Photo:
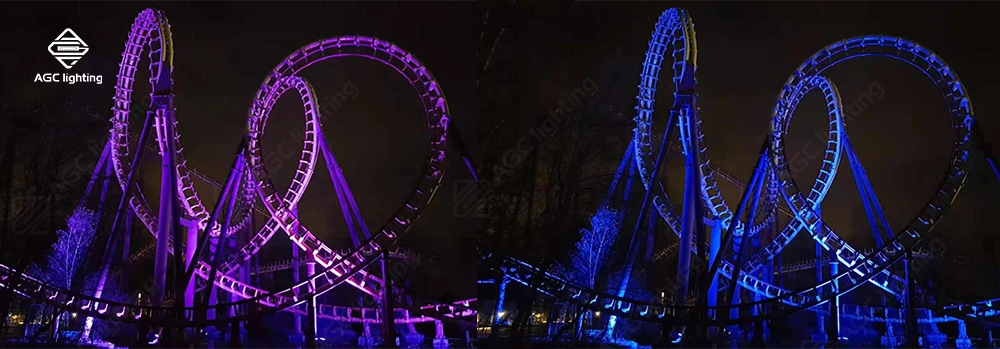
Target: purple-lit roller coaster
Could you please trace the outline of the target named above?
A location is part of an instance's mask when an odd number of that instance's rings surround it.
[[[248,320],[281,310],[307,314],[314,332],[316,318],[363,323],[393,323],[436,322],[435,346],[447,343],[442,331],[442,321],[470,329],[476,298],[454,302],[436,302],[418,298],[402,285],[392,285],[386,277],[390,251],[429,203],[444,176],[446,148],[449,141],[449,110],[441,87],[427,68],[410,53],[387,41],[363,36],[336,37],[307,44],[280,62],[264,79],[249,110],[245,136],[225,184],[214,183],[222,192],[211,213],[195,190],[192,174],[203,177],[187,165],[176,126],[172,89],[173,51],[170,27],[162,11],[147,9],[138,14],[126,42],[115,90],[111,131],[106,150],[94,171],[96,175],[111,165],[124,193],[115,220],[102,269],[104,275],[96,295],[78,293],[49,285],[19,270],[0,265],[0,283],[20,294],[86,316],[159,328],[202,327]],[[421,100],[429,132],[429,153],[416,187],[386,224],[370,233],[321,129],[317,97],[311,85],[297,74],[316,63],[338,57],[359,57],[381,62],[405,77]],[[155,252],[145,247],[140,255],[155,253],[153,304],[129,304],[101,299],[101,289],[107,274],[109,255],[114,253],[118,220],[130,210],[156,239]],[[270,113],[277,100],[289,91],[295,91],[303,102],[306,138],[291,186],[282,195],[273,184],[262,159],[261,142]],[[309,184],[321,155],[326,163],[354,244],[353,248],[339,252],[327,246],[298,220],[296,206]],[[246,270],[240,270],[280,229],[303,253],[309,276],[283,289],[271,291],[249,284]],[[155,136],[163,164],[159,212],[152,210],[136,181],[137,164],[143,156],[151,130]],[[129,132],[129,113],[134,85],[143,51],[148,51],[151,92],[151,101],[137,141]],[[370,308],[316,304],[316,297],[345,282],[379,301],[380,307]],[[164,305],[167,297],[167,255],[173,254],[176,266],[187,266],[171,286],[176,299],[171,307]],[[240,232],[250,228],[256,211],[269,219],[242,247],[229,246]],[[206,304],[194,305],[195,291],[207,288],[213,296],[201,297]],[[229,302],[216,304],[217,289],[231,295]],[[392,304],[405,293],[414,304]],[[381,261],[381,271],[368,271],[372,265]],[[257,198],[263,202],[264,211],[254,205]],[[384,334],[392,334],[392,326],[383,326]],[[298,306],[307,303],[306,312]]]
[[[663,323],[672,343],[680,343],[692,327],[710,329],[698,336],[703,340],[711,328],[781,318],[806,308],[830,319],[820,337],[839,339],[840,318],[907,324],[907,341],[916,347],[918,323],[959,322],[959,345],[967,344],[965,321],[983,322],[995,328],[1000,299],[969,303],[952,300],[935,290],[914,284],[908,270],[914,254],[958,194],[967,175],[967,163],[973,145],[980,146],[995,176],[1000,179],[994,160],[976,126],[969,95],[954,71],[937,55],[915,42],[890,36],[863,36],[846,39],[823,48],[798,67],[782,88],[771,115],[771,131],[763,143],[750,182],[745,184],[710,164],[700,128],[698,97],[696,92],[697,44],[693,22],[685,10],[671,9],[663,12],[652,34],[640,78],[633,139],[623,158],[608,198],[614,192],[621,174],[638,172],[646,191],[637,222],[653,207],[681,241],[655,254],[654,261],[677,256],[677,278],[660,300],[628,299],[624,292],[636,253],[634,236],[621,270],[625,276],[617,292],[610,293],[579,285],[515,258],[494,253],[483,256],[480,262],[503,275],[493,323],[499,323],[506,283],[513,281],[589,311],[610,314],[605,337],[612,333],[616,317]],[[892,231],[846,132],[843,106],[837,86],[822,74],[829,68],[844,61],[867,56],[888,57],[911,65],[930,79],[947,103],[954,141],[948,170],[927,206],[900,231]],[[785,138],[793,113],[803,97],[813,90],[821,92],[828,110],[828,140],[819,173],[809,191],[803,194],[786,161]],[[820,206],[838,172],[842,156],[849,160],[878,248],[864,253],[850,245],[822,220]],[[774,281],[782,272],[780,261],[774,269],[775,258],[800,231],[808,234],[818,245],[815,267],[831,265],[829,275],[818,271],[822,282],[801,290],[787,290]],[[684,199],[678,212],[656,176],[671,148],[685,155]],[[663,59],[672,58],[673,103],[663,134],[653,133],[653,107]],[[867,282],[899,300],[901,308],[840,304],[838,299]],[[725,202],[716,181],[716,174],[745,189],[735,213]],[[792,218],[778,233],[777,214],[780,210]],[[692,278],[692,260],[703,262],[706,267]],[[935,295],[918,309],[917,293]],[[740,301],[738,288],[748,290],[754,299]],[[680,147],[671,143],[674,129],[679,130]],[[902,260],[904,266],[893,271],[893,265]],[[779,192],[788,208],[779,206]],[[731,326],[727,334],[740,330]],[[693,284],[700,292],[690,292]]]

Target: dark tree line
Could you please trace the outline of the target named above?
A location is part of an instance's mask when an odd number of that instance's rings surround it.
[[[590,219],[605,197],[618,162],[630,139],[631,121],[614,107],[600,101],[599,95],[587,96],[561,108],[559,112],[536,112],[534,117],[523,117],[524,110],[530,110],[532,96],[523,95],[510,81],[516,81],[516,72],[503,70],[503,58],[494,57],[491,61],[493,71],[486,75],[502,74],[508,75],[480,90],[480,119],[486,134],[480,137],[484,155],[480,165],[480,201],[483,220],[478,245],[500,253],[513,255],[547,270],[561,260],[567,265],[570,251],[580,238],[580,229],[589,226]],[[512,338],[519,337],[519,330],[526,326],[536,296],[530,293],[516,298],[513,293],[508,299],[516,301],[519,308],[514,323]],[[516,36],[512,31],[504,31],[505,35]]]
[[[46,257],[60,236],[56,231],[74,228],[67,226],[67,220],[76,207],[107,138],[108,120],[84,115],[79,105],[74,105],[71,99],[33,97],[25,93],[21,95],[7,95],[0,105],[0,262],[23,271],[34,265],[47,265]],[[0,293],[0,315],[7,319],[14,294],[4,288]],[[64,279],[72,289],[83,289],[84,273],[80,272]],[[89,268],[91,251],[81,256],[80,271]]]

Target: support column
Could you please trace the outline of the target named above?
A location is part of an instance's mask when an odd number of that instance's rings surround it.
[[[722,224],[720,220],[713,219],[710,238],[709,265],[715,264],[715,260],[718,256],[721,248],[722,240]],[[707,275],[713,279],[707,292],[707,304],[710,308],[718,305],[718,297],[719,293],[718,289],[719,285],[719,279],[718,275]],[[715,338],[718,332],[718,327],[709,327],[708,334],[709,339]],[[714,314],[716,319],[721,318],[720,314]]]
[[[413,322],[411,322],[411,318],[410,314],[408,310],[403,310],[402,313],[403,318],[405,321],[406,331],[401,335],[402,341],[401,345],[405,345],[406,348],[416,347],[420,346],[424,341],[424,336],[417,331]]]
[[[381,261],[381,273],[383,277],[384,284],[381,305],[382,314],[381,318],[382,328],[382,347],[387,348],[396,348],[396,342],[392,285],[388,270],[390,270],[390,256],[388,250],[383,249]]]
[[[827,335],[832,343],[839,343],[841,322],[840,319],[840,300],[838,295],[829,302],[830,314],[829,324],[827,328]],[[831,262],[829,263],[830,269],[829,275],[834,276],[838,273],[839,262],[836,261],[836,257],[831,256]],[[839,281],[833,281],[834,289],[839,290]]]
[[[424,341],[424,336],[416,330],[414,322],[410,321],[411,317],[408,310],[404,310],[403,315],[406,320],[406,333],[403,335],[404,341],[408,347],[413,347],[420,346]],[[413,305],[412,298],[409,294],[405,294],[405,301],[407,306],[412,307]],[[411,288],[410,280],[406,279],[404,282],[407,290]]]
[[[198,242],[198,237],[199,231],[197,222],[189,221],[184,221],[186,230],[185,253],[185,270],[189,269],[194,262],[193,260]],[[190,278],[185,289],[183,300],[184,307],[189,308],[194,308],[196,285],[195,278]],[[197,336],[198,332],[197,328],[186,328],[185,333],[190,343],[197,343]],[[192,314],[192,318],[196,315]]]
[[[123,249],[122,254],[121,261],[123,265],[128,266],[129,260],[131,256],[130,254],[131,250],[131,237],[133,230],[133,226],[135,218],[135,213],[130,208],[124,213],[125,217],[125,225],[122,238],[123,238]],[[125,274],[123,271],[123,277]],[[125,271],[127,272],[127,268]]]
[[[444,329],[442,321],[438,320],[439,321],[435,321],[435,337],[433,343],[434,348],[449,348],[449,343],[447,339],[444,334]]]
[[[761,275],[762,279],[773,284],[776,278],[774,276],[773,259],[764,262],[761,268]],[[761,329],[761,336],[764,343],[770,342],[771,338],[771,331],[770,326],[772,320],[762,320]],[[769,315],[773,310],[771,306],[766,306],[762,310]],[[768,228],[768,231],[772,232],[771,236],[769,237],[768,241],[774,241],[773,232],[772,228]],[[771,223],[771,227],[775,227],[776,223]]]
[[[744,337],[744,333],[740,325],[730,325],[726,327],[730,341],[729,348],[738,348],[740,344],[742,344]],[[731,302],[733,306],[730,310],[730,318],[732,319],[739,318],[740,314],[740,308],[736,306],[741,303],[741,293],[738,288],[732,295],[733,298]],[[730,283],[728,287],[739,287],[737,281],[730,280]]]
[[[772,267],[775,282],[778,287],[784,288],[784,271],[782,267],[783,266],[782,253],[778,253],[771,259],[770,263]],[[776,215],[774,219],[776,220],[773,224],[773,235],[777,237],[778,233],[779,219],[781,215]]]
[[[293,283],[300,283],[299,255],[299,247],[294,243],[292,243],[291,248],[291,252],[292,274]],[[293,336],[300,336],[303,334],[302,321],[302,316],[298,314],[294,314],[293,317],[294,318],[293,325]]]
[[[301,347],[305,342],[305,338],[302,325],[303,319],[301,315],[297,314],[293,314],[293,324],[292,333],[289,337],[290,343],[295,344],[297,347]],[[293,283],[300,283],[299,253],[300,251],[299,246],[293,242],[291,244],[291,259]],[[298,211],[297,207],[292,207],[291,212],[294,217],[298,218]],[[298,236],[298,227],[297,225],[292,228],[292,235]]]
[[[754,321],[752,325],[753,331],[751,342],[751,346],[764,348],[766,345],[763,334],[764,330],[764,324],[762,319],[757,321]],[[750,237],[752,249],[749,254],[752,255],[758,253],[761,249],[761,240],[763,237],[764,231],[760,231],[757,235]],[[766,280],[763,273],[767,267],[762,267],[756,271],[756,276],[762,280]],[[753,316],[757,316],[762,315],[762,309],[758,306],[754,306],[751,310]],[[755,292],[749,292],[753,302],[757,302],[761,300],[761,295]],[[748,226],[752,226],[753,222],[753,217],[748,222]]]
[[[958,335],[955,342],[956,348],[972,348],[972,343],[971,339],[967,336],[967,329],[965,321],[961,320],[958,320]]]
[[[941,348],[948,343],[947,336],[939,331],[940,330],[936,323],[930,323],[923,324],[924,332],[924,337],[922,340],[925,345],[930,348]],[[918,312],[925,314],[924,316],[928,318],[932,318],[933,314],[930,309],[918,309]],[[933,288],[933,285],[929,286]]]
[[[816,329],[811,338],[814,343],[828,343],[830,339],[827,334],[828,329],[826,320],[826,316],[819,312],[816,312]],[[815,267],[816,283],[818,284],[822,282],[825,276],[823,265],[824,248],[817,240],[815,243]],[[818,216],[822,217],[821,209],[816,207],[815,211]]]
[[[177,198],[174,142],[165,142],[166,146],[161,153],[161,171],[160,202],[158,216],[159,217],[153,279],[154,287],[152,298],[153,306],[162,306],[167,299],[167,274],[169,259],[168,241],[173,238],[176,243],[174,247],[175,261],[175,267],[183,264],[179,242],[178,225]],[[148,114],[154,115],[158,133],[166,139],[174,139],[174,127],[172,97],[160,94],[153,97]],[[183,289],[177,281],[171,287],[175,297],[174,304],[174,309],[180,308],[183,304],[180,298]],[[157,343],[169,345],[176,345],[172,338],[158,338]],[[171,329],[165,329],[161,332],[163,337],[170,337],[175,332]]]
[[[896,348],[898,344],[897,338],[894,329],[893,322],[889,321],[886,321],[886,330],[885,334],[881,338],[880,342],[883,347],[888,348]]]
[[[214,308],[218,303],[218,298],[217,287],[210,285],[207,287],[208,291],[207,295],[208,299],[207,304],[206,319],[211,320],[216,319],[216,309]],[[205,327],[206,336],[211,344],[219,343],[222,338],[222,334],[215,325]],[[216,256],[216,250],[220,248],[220,240],[217,236],[209,239],[208,251],[212,256]]]
[[[819,243],[815,243],[815,268],[816,280],[817,284],[823,282],[823,270],[822,266],[823,248]],[[822,314],[817,312],[816,314],[817,330],[814,334],[814,340],[819,339],[822,331],[825,327],[825,316]]]
[[[733,307],[729,311],[729,318],[732,319],[740,318],[740,309],[737,305],[741,304],[741,294],[738,283],[734,278],[730,280],[729,288],[736,288],[735,291],[729,291],[732,296],[730,303]],[[743,341],[744,333],[740,325],[733,324],[726,327],[727,334],[730,340],[729,345],[730,348],[737,348]],[[734,244],[738,246],[745,242],[742,236],[733,236]]]
[[[162,306],[166,298],[166,278],[169,252],[167,242],[171,238],[172,222],[170,218],[172,205],[171,201],[174,190],[173,183],[170,182],[171,162],[172,157],[164,156],[161,166],[162,173],[160,209],[158,213],[159,221],[156,239],[157,238],[154,260],[152,300],[152,306]],[[157,123],[163,122],[157,118]]]
[[[904,266],[904,271],[906,284],[904,297],[905,301],[906,316],[905,321],[906,326],[905,334],[906,338],[903,346],[915,348],[919,346],[919,335],[917,322],[915,291],[913,276],[911,272],[912,256],[912,250],[908,249],[905,251]]]
[[[306,348],[316,348],[317,326],[316,301],[316,296],[310,296],[307,302],[307,323],[305,329]],[[306,263],[307,276],[311,276],[315,274],[315,262],[311,261]],[[311,281],[313,288],[311,289],[315,290],[315,283]]]
[[[702,221],[703,217],[698,217],[697,213],[701,204],[701,179],[699,151],[688,151],[685,155],[685,181],[683,195],[681,229],[678,253],[678,259],[674,300],[676,306],[683,306],[686,302],[689,288],[691,256],[691,246],[695,241],[695,235],[702,232],[698,226]],[[698,120],[695,107],[690,113],[687,119],[678,118],[681,131],[681,142],[686,143],[686,149],[699,149],[696,133]],[[665,151],[664,147],[671,139],[665,137],[661,143],[651,178],[655,178],[662,162]],[[681,343],[684,335],[683,328],[675,328],[668,332],[671,343]],[[639,226],[651,197],[652,190],[647,190],[636,226]],[[618,297],[624,296],[624,286],[619,289]],[[693,96],[686,96],[693,102],[688,106],[694,106]],[[734,281],[731,287],[738,287]],[[672,128],[670,120],[667,128]],[[671,134],[667,131],[665,135]],[[704,249],[699,246],[699,250]]]
[[[358,339],[358,343],[359,347],[366,348],[372,348],[376,346],[376,342],[374,337],[372,335],[371,331],[371,327],[369,323],[366,322],[362,324],[363,330],[362,335]],[[363,312],[362,316],[364,319],[365,315]]]
[[[238,348],[242,346],[240,327],[240,322],[230,323],[229,346],[231,348]],[[236,246],[237,240],[232,236],[224,239],[227,244],[227,251],[239,251],[238,246]],[[231,293],[225,291],[226,297],[226,303],[236,302],[239,298]],[[229,317],[236,317],[236,307],[227,307]],[[222,227],[228,228],[228,223]],[[235,276],[233,272],[230,276]]]
[[[718,256],[721,248],[722,236],[722,224],[720,220],[717,219],[712,221],[712,226],[710,240],[709,265],[713,264]],[[712,281],[707,296],[707,300],[709,307],[718,305],[718,275],[709,275],[712,279]]]
[[[754,321],[753,324],[753,336],[751,342],[751,346],[760,348],[764,348],[766,345],[763,332],[764,332],[764,325],[763,321]]]

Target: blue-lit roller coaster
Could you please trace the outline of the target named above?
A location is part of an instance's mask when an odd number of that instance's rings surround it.
[[[771,114],[771,131],[764,141],[750,181],[744,185],[710,164],[700,127],[696,77],[698,52],[693,22],[685,10],[669,9],[662,14],[654,28],[640,78],[633,139],[618,170],[635,167],[646,191],[638,222],[651,205],[681,241],[655,254],[656,261],[677,255],[677,280],[659,301],[627,299],[623,292],[611,293],[584,287],[515,258],[494,253],[482,256],[482,264],[502,274],[501,284],[512,281],[586,309],[619,317],[665,324],[674,343],[681,342],[685,328],[723,326],[780,318],[805,309],[827,314],[834,311],[831,339],[838,339],[839,318],[907,324],[907,341],[916,346],[916,324],[958,321],[961,328],[958,345],[967,344],[964,321],[978,321],[996,327],[1000,301],[961,302],[949,299],[935,290],[916,285],[908,271],[913,254],[957,196],[967,176],[967,164],[973,144],[981,147],[994,175],[1000,180],[989,146],[977,131],[970,98],[955,72],[937,55],[915,42],[896,37],[877,35],[849,38],[823,48],[798,67],[782,87]],[[842,99],[835,83],[821,74],[843,61],[869,56],[888,57],[911,65],[930,79],[947,103],[953,139],[949,168],[929,202],[904,228],[894,232],[883,215],[881,207],[847,134]],[[819,173],[809,191],[804,194],[792,176],[786,157],[785,138],[793,114],[803,97],[815,89],[822,93],[828,111],[828,136]],[[863,253],[849,244],[822,220],[820,205],[832,186],[843,156],[849,159],[878,248]],[[792,291],[775,284],[768,264],[801,232],[805,232],[829,255],[830,275],[812,287]],[[677,148],[685,159],[684,198],[678,213],[656,176],[670,147]],[[653,106],[663,60],[672,57],[673,102],[662,137],[653,132]],[[838,299],[867,282],[900,300],[901,308],[840,304]],[[745,189],[735,213],[720,194],[715,173]],[[762,242],[762,232],[776,227],[778,210],[792,216],[788,224],[770,239],[770,243],[749,255],[751,241]],[[692,258],[710,266],[700,279],[689,276]],[[756,301],[740,301],[736,291],[739,287],[754,293]],[[636,253],[630,247],[623,272],[629,273]],[[917,307],[916,293],[935,295]],[[674,129],[679,130],[680,147],[671,144]],[[706,227],[712,229],[711,241],[704,241]],[[702,296],[689,291],[695,281]],[[779,194],[789,208],[779,207]],[[905,266],[892,269],[901,260]],[[830,302],[833,307],[816,307]]]

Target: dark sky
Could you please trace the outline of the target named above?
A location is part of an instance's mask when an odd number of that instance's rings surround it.
[[[13,91],[12,100],[73,98],[108,117],[122,49],[135,15],[151,6],[163,9],[172,26],[175,53],[174,90],[180,134],[189,164],[223,182],[244,129],[249,102],[267,73],[293,51],[316,40],[345,35],[373,36],[395,43],[419,58],[441,83],[450,107],[453,126],[472,136],[475,35],[479,25],[473,4],[456,2],[360,3],[341,2],[163,3],[117,2],[111,4],[91,3],[7,3],[0,6],[0,38],[3,42],[3,91]],[[394,70],[379,63],[358,58],[326,61],[301,73],[313,85],[321,101],[343,90],[350,83],[358,89],[357,97],[341,104],[332,115],[326,115],[323,129],[371,229],[378,229],[407,197],[420,173],[428,150],[424,116],[413,89]],[[475,255],[463,251],[461,236],[471,237],[470,222],[455,217],[452,208],[454,181],[471,179],[452,152],[449,168],[438,194],[401,245],[442,255],[455,262]],[[271,115],[264,141],[264,153],[276,154],[279,147],[294,154],[269,160],[275,186],[283,191],[288,186],[297,160],[304,120],[298,95],[292,92],[282,99]],[[300,206],[302,220],[317,236],[335,248],[349,247],[350,240],[322,159]],[[71,72],[104,75],[104,85],[33,84],[34,73],[66,72],[45,48],[66,27],[72,28],[91,48]],[[472,263],[450,263],[446,275],[461,275],[448,292],[468,296],[472,291]],[[143,177],[146,196],[157,201],[159,173],[155,153]],[[281,233],[269,243],[266,260],[288,259],[288,243]],[[139,103],[148,91],[146,67],[149,61],[143,56],[132,103]],[[219,192],[199,183],[198,187],[202,201],[212,208]],[[131,132],[136,133],[142,121],[133,122]]]
[[[505,20],[496,19],[494,33],[506,27],[491,64],[494,83],[505,84],[516,114],[525,118],[507,124],[527,130],[540,115],[559,106],[558,99],[580,87],[588,77],[600,86],[598,99],[634,116],[638,77],[653,27],[661,13],[672,6],[687,9],[694,21],[698,42],[698,89],[703,132],[712,163],[745,180],[749,178],[759,147],[769,129],[769,118],[777,93],[791,73],[809,56],[837,40],[865,34],[897,35],[923,44],[948,62],[961,78],[972,99],[976,115],[995,151],[1000,151],[1000,122],[993,116],[1000,107],[993,96],[1000,92],[1000,71],[995,63],[997,30],[992,17],[998,5],[990,3],[886,2],[882,3],[770,2],[698,2],[694,3],[662,2],[553,2],[542,4],[518,2],[516,12]],[[885,95],[862,110],[847,129],[894,230],[899,231],[926,203],[938,186],[950,155],[951,137],[945,104],[931,82],[911,66],[890,59],[866,58],[843,63],[825,73],[839,88],[845,104],[861,96],[873,85],[883,88]],[[989,178],[978,151],[971,162],[973,170],[961,194],[936,230],[945,242],[949,256],[968,255],[981,258],[983,237],[999,235],[993,218],[1000,206],[995,200],[1000,184]],[[874,246],[846,158],[823,208],[828,223],[851,243],[862,248]],[[826,109],[815,92],[799,106],[788,137],[788,150],[801,149],[812,140],[811,151],[821,149],[814,132],[826,129]],[[670,106],[672,86],[661,74],[655,118],[662,123]],[[811,185],[820,164],[818,159],[795,177],[803,191]],[[724,183],[720,184],[731,210],[735,208],[741,192],[735,187]],[[674,155],[668,176],[683,176],[680,157]],[[681,187],[670,185],[675,204],[681,204]],[[490,129],[498,120],[481,118],[481,131]],[[812,253],[811,247],[802,249],[802,260]],[[796,261],[795,253],[785,261]]]

